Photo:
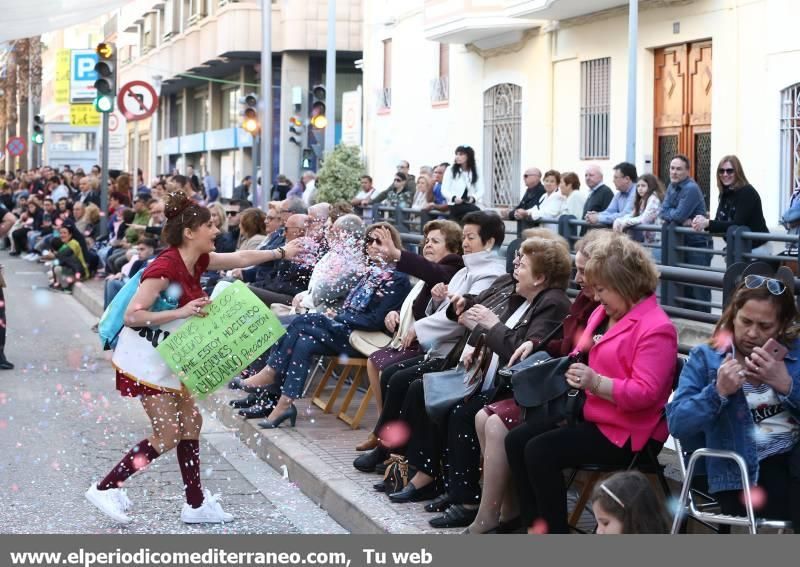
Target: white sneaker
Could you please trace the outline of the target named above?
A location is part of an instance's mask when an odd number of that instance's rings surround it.
[[[218,500],[220,494],[212,495],[208,489],[204,491],[205,498],[201,507],[197,508],[192,508],[188,503],[184,503],[181,514],[181,520],[185,523],[219,523],[230,522],[234,520],[234,515],[224,512]]]
[[[110,489],[114,491],[117,497],[124,512],[128,512],[132,508],[133,504],[129,497],[124,489]]]
[[[23,258],[29,262],[38,260],[39,257],[40,256],[34,253],[30,253],[23,257]]]
[[[120,496],[120,489],[110,489],[102,491],[97,488],[96,484],[93,483],[85,494],[86,499],[105,514],[117,522],[125,524],[130,523],[131,519],[124,513],[126,509],[121,497],[124,497],[125,501],[130,505],[130,501],[125,494]]]

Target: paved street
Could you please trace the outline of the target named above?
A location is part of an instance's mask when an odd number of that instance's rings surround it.
[[[90,327],[95,321],[72,297],[48,291],[42,266],[9,257],[6,252],[0,252],[0,260],[6,267],[9,335],[5,354],[18,368],[0,374],[0,531],[7,533],[341,533],[345,530],[287,480],[253,454],[211,414],[206,414],[201,453],[203,486],[221,495],[224,508],[236,516],[236,521],[227,525],[187,526],[178,519],[183,499],[183,485],[173,453],[159,458],[146,471],[131,478],[125,487],[134,503],[132,524],[122,529],[89,505],[82,495],[90,483],[106,473],[129,447],[149,434],[148,422],[138,400],[120,397],[114,389],[113,371]]]

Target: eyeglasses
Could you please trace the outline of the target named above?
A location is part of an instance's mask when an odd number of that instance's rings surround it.
[[[736,172],[734,168],[719,168],[718,171],[719,174],[723,174],[732,175]]]
[[[374,243],[380,246],[382,243],[380,239],[371,236],[367,236],[366,238],[365,236],[365,244],[368,246]]]
[[[237,211],[227,210],[226,213],[227,216],[235,216],[240,213]]]
[[[397,178],[395,179],[394,180],[395,183],[403,182],[403,180],[398,178]]]
[[[765,284],[766,284],[768,290],[772,295],[779,296],[786,290],[786,284],[780,280],[775,279],[753,274],[746,276],[744,280],[745,286],[749,289],[755,289]]]

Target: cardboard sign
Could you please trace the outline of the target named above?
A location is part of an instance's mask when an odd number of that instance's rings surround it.
[[[204,309],[209,315],[205,317],[192,317],[158,346],[157,350],[187,388],[201,400],[236,376],[277,341],[285,332],[280,322],[268,307],[250,291],[244,283],[237,281],[229,286]]]

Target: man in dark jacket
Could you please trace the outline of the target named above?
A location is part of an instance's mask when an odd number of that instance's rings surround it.
[[[545,194],[545,189],[541,182],[542,175],[540,169],[532,166],[525,171],[523,178],[526,190],[521,200],[517,206],[504,212],[501,216],[507,217],[510,220],[524,221],[530,218],[528,211],[533,208],[537,208]],[[532,223],[528,222],[524,224],[530,225]]]
[[[585,172],[585,180],[589,191],[589,195],[584,205],[583,216],[584,220],[588,220],[587,217],[590,213],[598,213],[607,209],[613,198],[613,193],[610,188],[603,183],[603,173],[599,166],[595,165],[589,165]],[[583,236],[590,228],[584,227],[581,232]]]
[[[267,306],[276,303],[291,305],[294,296],[308,288],[310,277],[314,266],[285,259],[274,262],[273,269],[259,280],[254,281],[249,287]],[[285,239],[287,243],[304,236],[308,217],[304,214],[294,214],[288,218],[284,227]]]

